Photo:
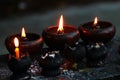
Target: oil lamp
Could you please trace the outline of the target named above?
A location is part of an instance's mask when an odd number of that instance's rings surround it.
[[[79,34],[80,36],[78,29],[76,27],[69,25],[64,25],[63,22],[63,15],[61,15],[59,23],[59,27],[57,26],[49,26],[48,28],[44,29],[43,33],[42,31],[42,36],[47,46],[53,49],[64,49],[66,44],[70,46],[75,44],[79,39]]]
[[[20,48],[22,51],[26,51],[30,54],[30,58],[31,57],[37,56],[35,55],[40,51],[43,46],[43,40],[41,36],[37,34],[33,33],[25,33],[25,29],[23,27],[22,29],[22,33],[20,34],[16,34],[9,36],[5,39],[5,44],[7,49],[11,54],[15,54],[14,49],[15,48],[13,40],[16,36],[20,41]]]
[[[106,21],[98,21],[98,20],[97,16],[94,21],[85,23],[85,24],[79,26],[81,27],[78,28],[81,35],[80,34],[81,39],[85,42],[101,42],[106,43],[110,41],[114,36],[116,32],[115,26],[111,23]]]
[[[20,49],[19,48],[19,41],[17,37],[15,37],[14,40],[15,47],[14,52],[15,50],[15,55],[11,55],[10,53],[9,57],[8,64],[9,69],[13,72],[12,76],[9,78],[12,80],[21,80],[19,79],[25,80],[30,78],[30,74],[27,73],[27,71],[29,68],[31,64],[31,61],[27,52],[22,53]]]

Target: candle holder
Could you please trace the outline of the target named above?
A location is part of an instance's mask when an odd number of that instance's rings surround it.
[[[21,35],[22,34],[17,34],[9,36],[5,39],[5,44],[7,49],[11,54],[15,54],[14,50],[15,48],[13,40],[15,36],[16,37],[20,40],[20,49],[24,51],[27,51],[29,54],[31,58],[32,56],[32,58],[37,55],[38,51],[39,53],[40,51],[43,46],[43,40],[41,36],[37,34],[33,33],[26,33],[27,39],[22,38]]]
[[[81,35],[80,36],[83,41],[87,43],[92,42],[101,42],[106,43],[110,41],[114,36],[116,32],[115,26],[111,23],[110,22],[102,21],[97,21],[99,22],[95,25],[93,25],[93,22],[88,22],[82,25],[78,28]]]
[[[60,72],[60,67],[62,63],[62,59],[63,60],[61,56],[60,55],[59,51],[51,50],[47,48],[45,48],[42,50],[42,54],[38,60],[39,62],[39,64],[42,68],[42,73],[40,73],[44,76],[51,77],[51,76],[55,76],[59,75],[61,71]]]
[[[58,26],[51,26],[46,29],[42,32],[42,36],[47,46],[53,49],[64,49],[66,44],[70,46],[75,44],[79,39],[80,37],[79,38],[80,35],[78,29],[76,27],[68,25],[64,25],[63,28],[64,26],[64,32],[62,33],[57,32]]]
[[[73,46],[70,46],[66,45],[66,49],[61,51],[63,54],[65,58],[73,60],[76,62],[82,62],[86,55],[86,50],[84,44],[80,42],[75,42],[77,43]]]
[[[20,59],[18,59],[13,55],[10,54],[9,56],[8,65],[9,69],[13,72],[12,77],[11,75],[10,80],[26,80],[31,78],[31,76],[28,72],[27,74],[27,71],[29,68],[31,64],[31,62],[30,57],[24,54],[23,57],[22,55]]]
[[[90,67],[96,67],[103,66],[104,63],[107,56],[108,51],[106,46],[102,43],[90,43],[87,45],[86,46],[87,56],[86,54],[87,58],[87,65]]]

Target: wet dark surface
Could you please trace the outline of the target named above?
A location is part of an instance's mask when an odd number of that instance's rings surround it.
[[[84,60],[79,62],[74,62],[73,60],[73,62],[69,59],[65,59],[64,64],[68,64],[65,66],[68,68],[64,68],[66,67],[62,65],[61,70],[61,74],[59,76],[53,77],[45,77],[41,75],[41,67],[39,66],[37,60],[36,62],[36,58],[33,62],[29,70],[28,71],[31,75],[31,79],[29,80],[59,80],[57,79],[62,80],[119,80],[120,78],[120,55],[118,51],[120,42],[120,37],[115,37],[112,41],[106,44],[106,45],[108,49],[108,54],[103,65],[103,63],[100,64],[103,66],[97,67],[87,67],[85,62]],[[1,63],[0,64],[0,80],[5,80],[9,79],[12,73],[11,72],[8,68],[7,65],[7,56],[9,55],[1,55],[0,58]]]

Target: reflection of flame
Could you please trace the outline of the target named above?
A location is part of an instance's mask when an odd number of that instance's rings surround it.
[[[98,18],[96,16],[94,20],[94,25],[96,26],[98,22]]]
[[[20,58],[19,47],[18,49],[19,45],[19,41],[17,37],[15,37],[14,40],[15,47],[15,51],[16,59],[19,59]]]
[[[49,56],[53,58],[55,57],[55,54],[50,54]]]
[[[95,48],[100,48],[100,47],[99,43],[96,43]]]
[[[61,15],[59,23],[59,26],[57,30],[58,34],[59,32],[62,33],[63,33],[64,29],[63,28],[63,15]]]
[[[24,27],[22,29],[21,37],[26,37],[26,35]]]
[[[15,47],[19,47],[19,41],[17,37],[15,37],[14,40]]]
[[[48,55],[48,53],[47,53],[43,56],[40,57],[43,59],[45,59]]]
[[[55,53],[49,52],[47,53],[43,56],[40,57],[43,59],[44,59],[48,56],[54,58],[55,57]],[[59,52],[57,51],[52,51],[57,53]],[[51,54],[50,55],[50,53],[51,53]]]

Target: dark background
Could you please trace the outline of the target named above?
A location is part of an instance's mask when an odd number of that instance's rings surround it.
[[[48,11],[49,10],[59,8],[64,8],[70,6],[84,6],[95,3],[106,2],[104,3],[109,2],[117,2],[120,0],[0,0],[0,15],[1,17],[5,17],[11,15],[17,14],[21,14],[29,12],[30,13],[31,11],[31,13],[39,11],[40,12]]]

